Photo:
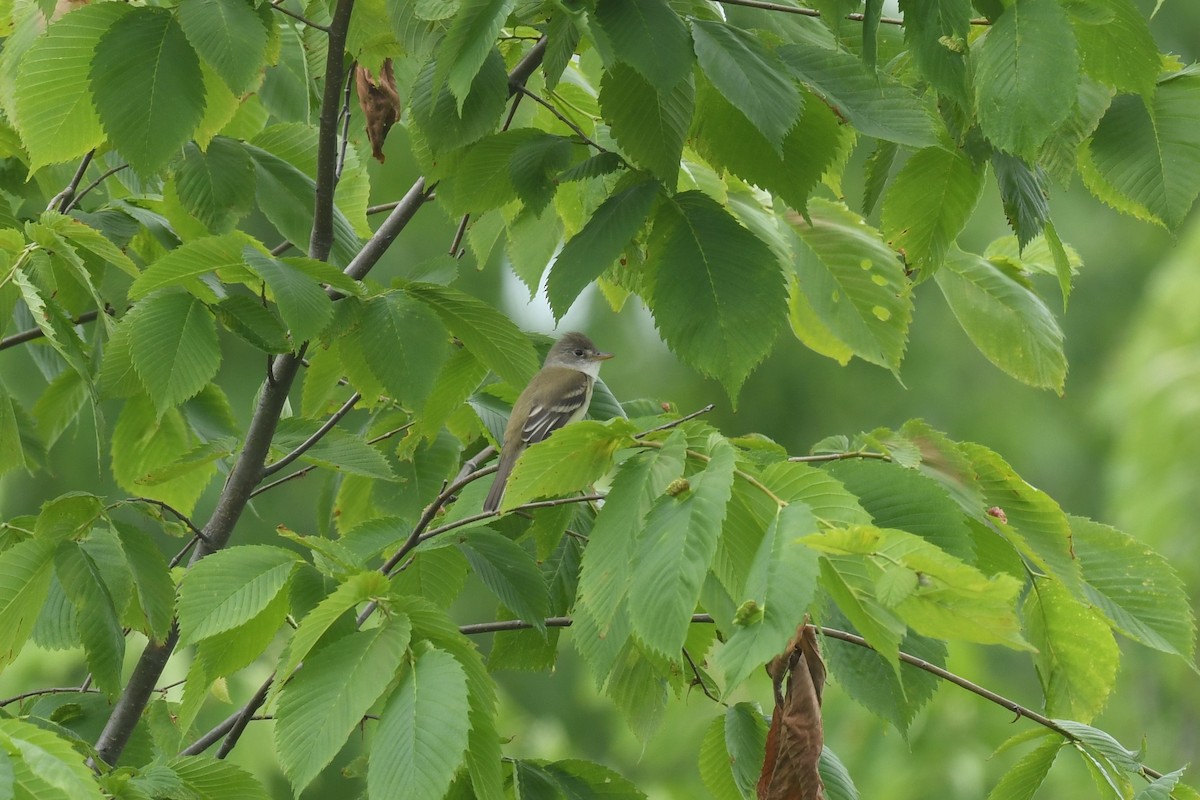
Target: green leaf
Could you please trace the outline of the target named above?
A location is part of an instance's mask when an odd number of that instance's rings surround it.
[[[650,302],[659,329],[670,348],[701,373],[720,379],[734,403],[744,380],[769,351],[786,316],[784,288],[779,262],[768,246],[741,225],[721,206],[699,190],[679,194],[662,204],[655,216],[649,247],[654,286]]]
[[[725,747],[735,784],[743,797],[752,797],[764,762],[768,726],[756,704],[741,702],[729,707],[725,713],[724,726]]]
[[[286,239],[302,249],[307,248],[312,230],[315,182],[295,166],[260,148],[244,143],[244,147],[256,164],[257,206]],[[361,243],[352,225],[336,204],[333,210],[333,244],[329,259],[331,263],[341,267],[349,263],[359,251]]]
[[[181,756],[171,760],[166,764],[180,779],[186,788],[196,793],[201,800],[268,800],[269,794],[259,781],[241,767],[228,761],[206,756]]]
[[[148,626],[147,634],[157,642],[165,641],[170,631],[174,611],[175,589],[167,561],[158,547],[148,535],[137,527],[115,522],[113,527],[118,537],[131,571],[140,607]]]
[[[516,5],[516,0],[461,0],[450,27],[441,43],[437,59],[439,74],[444,70],[448,75],[449,89],[456,99],[458,112],[462,113],[474,81],[485,61],[493,50],[496,39],[507,18]],[[440,85],[441,80],[435,77],[435,85]]]
[[[982,43],[976,47],[977,61],[975,83],[979,123],[985,136],[998,148],[1019,156],[1033,158],[1054,129],[1066,119],[1074,102],[1080,79],[1074,34],[1066,13],[1056,0],[1016,0],[990,27]]]
[[[545,634],[544,620],[549,610],[549,598],[545,581],[532,556],[505,536],[486,529],[478,529],[468,533],[460,544],[461,551],[480,580],[510,610]]]
[[[0,669],[16,659],[30,634],[49,591],[55,543],[39,539],[22,541],[0,553]]]
[[[627,599],[630,578],[635,566],[629,556],[646,529],[643,523],[646,514],[671,481],[683,474],[687,435],[677,427],[664,442],[661,448],[635,456],[622,463],[593,526],[582,558],[572,638],[599,688],[607,678],[630,632]]]
[[[690,73],[693,60],[687,27],[666,0],[641,0],[635,4],[620,0],[597,0],[593,17],[604,43],[618,62],[629,65],[656,88],[667,89],[682,81]]]
[[[1038,649],[1034,659],[1046,698],[1045,706],[1048,714],[1089,723],[1102,711],[1115,684],[1119,658],[1118,648],[1107,623],[1097,611],[1073,598],[1059,582],[1045,578],[1034,578],[1031,591],[1025,601],[1024,614],[1030,641]]]
[[[201,466],[166,482],[153,485],[138,483],[147,475],[171,467],[182,453],[187,452],[198,443],[178,409],[171,409],[160,416],[156,412],[149,397],[139,392],[124,404],[113,432],[111,457],[113,476],[121,487],[130,493],[163,501],[185,513],[190,513],[201,493],[216,471],[216,463]]]
[[[314,338],[321,333],[333,318],[333,306],[331,300],[319,283],[304,272],[287,263],[261,253],[249,245],[242,250],[245,263],[265,281],[294,342],[303,342]]]
[[[344,615],[361,603],[387,594],[388,580],[378,571],[359,573],[350,577],[301,619],[276,669],[272,696],[278,695],[278,688],[283,686],[329,629]]]
[[[15,796],[19,798],[61,798],[72,800],[102,800],[103,796],[94,775],[69,741],[32,722],[18,719],[0,719],[0,748],[14,759],[13,767],[16,786],[21,790]]]
[[[584,420],[567,425],[544,440],[532,445],[520,456],[506,486],[501,511],[506,512],[537,498],[566,495],[588,486],[609,470],[616,450],[630,445],[630,436],[637,428],[625,420],[603,422]]]
[[[151,263],[145,271],[141,273],[128,290],[130,299],[137,300],[160,288],[182,285],[195,295],[210,302],[216,302],[217,298],[212,288],[200,279],[213,271],[237,269],[244,266],[242,251],[251,239],[241,232],[233,232],[228,234],[192,240],[173,249]]]
[[[1086,77],[1080,84],[1077,98],[1067,119],[1046,141],[1037,160],[1060,185],[1068,185],[1078,169],[1082,170],[1084,165],[1079,147],[1094,131],[1111,103],[1112,91]],[[1084,172],[1085,183],[1091,187]]]
[[[961,443],[957,448],[968,457],[984,494],[984,506],[1001,508],[1007,518],[1006,523],[988,515],[988,525],[1000,532],[1023,557],[1064,584],[1076,597],[1080,594],[1080,562],[1074,550],[1072,532],[1066,516],[1054,500],[1022,479],[999,455],[977,444]]]
[[[77,612],[79,629],[86,656],[87,663],[97,687],[112,701],[122,690],[121,670],[125,649],[125,639],[113,600],[96,564],[78,542],[62,541],[55,553],[55,568],[59,580]]]
[[[1162,68],[1161,57],[1146,20],[1131,0],[1100,0],[1086,4],[1090,13],[1098,13],[1106,18],[1102,24],[1092,24],[1078,16],[1071,18],[1084,72],[1096,80],[1122,92],[1132,92],[1148,97],[1153,93],[1155,81]],[[1079,7],[1075,5],[1067,5],[1068,11],[1074,13]]]
[[[699,768],[701,779],[710,796],[715,800],[745,800],[743,795],[734,781],[730,756],[727,748],[725,735],[726,715],[721,715],[713,719],[703,737],[699,753]]]
[[[184,146],[184,156],[175,173],[176,187],[180,199],[185,208],[209,229],[217,233],[228,233],[241,218],[253,209],[256,185],[254,163],[239,142],[219,135],[211,141],[206,151],[202,152],[193,142]],[[243,0],[212,0],[240,4]]]
[[[850,133],[827,106],[807,90],[803,92],[804,110],[799,120],[783,138],[781,158],[777,146],[770,143],[731,102],[724,97],[707,81],[701,81],[698,91],[698,110],[693,131],[695,146],[709,162],[771,192],[797,210],[806,211],[809,196],[833,162]]]
[[[1140,790],[1134,800],[1171,800],[1185,769],[1180,769],[1156,779]]]
[[[1053,735],[1023,757],[1009,769],[989,794],[987,800],[1031,800],[1044,781],[1065,741],[1059,737]]]
[[[215,376],[220,365],[221,357],[214,318],[206,306],[193,296],[179,292],[167,292],[139,302],[127,315],[125,321],[129,328],[131,361],[154,401],[159,416],[200,392]]]
[[[818,770],[825,787],[829,800],[859,800],[859,795],[848,770],[835,753],[827,747],[823,747],[820,756],[818,764]]]
[[[367,786],[372,800],[406,800],[412,797],[443,797],[463,760],[468,743],[469,728],[467,678],[461,665],[447,652],[431,648],[420,654],[407,672],[384,711],[372,745],[368,763]]]
[[[178,612],[181,645],[197,641],[241,625],[259,614],[287,585],[300,557],[291,551],[267,545],[243,545],[224,549],[206,557],[189,570],[179,589]]]
[[[76,219],[58,214],[53,211],[47,211],[42,214],[41,220],[44,224],[51,225],[57,233],[72,243],[90,252],[94,255],[121,270],[131,277],[136,278],[140,276],[140,271],[127,255],[100,231]]]
[[[683,147],[694,109],[694,87],[690,74],[672,84],[654,84],[625,63],[618,63],[604,73],[598,101],[604,118],[609,122],[613,136],[632,160],[647,169],[669,189],[673,189],[677,183]]]
[[[1076,747],[1081,745],[1084,752],[1093,757],[1099,756],[1117,768],[1129,773],[1140,774],[1142,769],[1141,759],[1143,754],[1128,749],[1106,732],[1085,724],[1073,720],[1055,719],[1055,723],[1077,739]]]
[[[22,55],[16,75],[13,106],[14,120],[29,154],[29,167],[31,174],[44,165],[73,159],[104,143],[104,134],[92,102],[87,81],[81,79],[90,65],[98,42],[112,24],[130,10],[124,4],[97,4],[76,9],[56,22]]]
[[[1080,167],[1086,183],[1098,198],[1128,214],[1143,209],[1155,221],[1171,229],[1181,225],[1200,190],[1200,163],[1194,160],[1200,152],[1200,74],[1172,78],[1158,85],[1149,111],[1141,98],[1126,95],[1117,97],[1101,120],[1085,151],[1092,170]],[[1116,201],[1105,195],[1091,178],[1091,171],[1118,196]]]
[[[203,59],[213,67],[234,94],[240,95],[249,89],[262,68],[267,49],[268,35],[263,19],[246,0],[183,0],[178,7],[179,21],[188,40]]]
[[[280,694],[274,737],[279,761],[297,796],[316,778],[344,746],[365,715],[391,684],[408,648],[413,628],[405,615],[395,615],[378,628],[353,632],[310,657]]]
[[[411,283],[403,287],[406,292],[432,308],[452,334],[461,341],[470,352],[505,381],[514,386],[524,386],[538,369],[538,359],[529,339],[506,317],[487,304],[456,289],[427,283]]]
[[[854,461],[848,460],[830,465],[828,472],[844,484],[867,512],[877,527],[901,529],[917,535],[966,563],[974,562],[974,549],[962,511],[946,490],[935,481],[916,470],[881,461]]]
[[[465,99],[460,107],[450,90],[435,80],[436,62],[432,60],[426,63],[414,79],[410,101],[413,118],[431,150],[438,152],[446,152],[471,143],[494,131],[508,99],[508,80],[504,61],[494,46],[488,53]]]
[[[798,120],[803,106],[803,97],[781,61],[755,36],[738,28],[721,23],[691,20],[695,50],[701,69],[726,100],[740,111],[768,141],[781,158],[784,154],[782,141]]]
[[[394,291],[367,300],[363,305],[358,327],[352,335],[370,366],[372,372],[392,397],[410,408],[420,408],[427,398],[447,354],[449,337],[439,318],[427,305],[400,291]]]
[[[629,590],[629,604],[634,629],[648,647],[668,658],[675,659],[684,643],[709,565],[716,550],[734,478],[734,450],[726,441],[718,439],[713,446],[711,459],[704,471],[689,478],[689,488],[677,494],[661,496],[647,514],[644,533],[638,540]]]
[[[42,506],[34,527],[34,537],[55,542],[65,539],[81,539],[85,537],[104,512],[99,500],[96,496],[80,492],[70,492],[46,503]]]
[[[793,502],[777,511],[759,545],[750,566],[743,594],[733,598],[743,610],[752,604],[757,612],[743,619],[740,615],[731,621],[733,632],[718,653],[713,664],[724,672],[726,694],[736,688],[756,669],[783,651],[807,612],[816,590],[818,566],[815,552],[799,542],[799,537],[817,532],[817,521],[810,509],[801,502]]]
[[[1031,167],[1021,160],[1001,151],[992,153],[991,161],[998,185],[1005,214],[1010,226],[1017,235],[1019,248],[1023,249],[1030,241],[1040,234],[1049,220],[1047,177],[1041,166]]]
[[[550,276],[546,280],[546,298],[554,312],[554,318],[561,319],[580,293],[618,259],[642,228],[659,194],[659,182],[645,181],[612,194],[595,211],[581,230],[565,243],[550,268]]]
[[[911,284],[894,252],[888,248],[877,231],[843,205],[823,200],[813,200],[810,210],[811,224],[795,220],[792,227],[798,237],[795,267],[800,289],[818,319],[860,358],[897,372],[904,350],[912,311]]]
[[[971,105],[967,80],[967,43],[971,13],[970,0],[900,0],[899,7],[903,13],[905,41],[921,75],[941,94],[950,98],[961,108],[969,109]]]
[[[49,344],[85,382],[91,385],[91,371],[81,338],[61,304],[53,295],[45,296],[22,269],[17,268],[10,273],[12,282],[20,292],[21,298],[35,322]]]
[[[1088,599],[1121,633],[1154,649],[1180,655],[1191,665],[1195,651],[1195,618],[1182,582],[1170,562],[1149,547],[1117,529],[1080,517],[1070,516],[1072,540],[1082,568],[1084,589]]]
[[[113,143],[139,174],[150,176],[167,162],[191,135],[203,116],[205,101],[200,62],[175,18],[167,9],[145,7],[134,9],[113,23],[97,43],[89,74],[92,95],[102,124]]]
[[[1032,386],[1053,389],[1061,395],[1064,387],[1067,365],[1063,345],[1063,333],[1057,321],[1041,299],[1027,286],[988,260],[956,249],[948,254],[943,268],[935,274],[935,280],[963,329],[988,360],[1013,377]]]
[[[29,468],[21,439],[21,431],[16,410],[16,401],[0,385],[0,475],[14,469]]]
[[[233,295],[221,301],[215,309],[216,317],[224,327],[254,347],[267,353],[278,354],[290,352],[292,348],[287,334],[287,330],[273,311],[264,307],[260,301],[245,295]]]
[[[833,50],[810,44],[792,44],[780,47],[778,54],[801,82],[807,85],[833,107],[842,118],[849,121],[860,133],[917,148],[931,146],[937,143],[932,119],[910,89],[887,76],[868,71],[856,57],[844,50]]]
[[[451,214],[479,214],[505,205],[517,197],[517,191],[511,176],[510,165],[514,154],[521,145],[548,136],[532,128],[519,128],[500,132],[483,138],[466,148],[462,156],[454,155],[456,162],[444,181],[439,185],[438,198]]]
[[[1015,610],[1016,599],[1022,587],[1020,581],[1005,573],[988,576],[913,534],[895,529],[855,526],[807,536],[802,540],[812,549],[839,557],[862,557],[865,569],[854,570],[855,575],[871,582],[881,604],[896,611],[912,629],[927,637],[1005,645],[1017,648],[1029,647],[1020,636]],[[888,593],[889,570],[910,570],[916,579],[908,585],[909,590],[897,595]]]
[[[349,474],[384,480],[394,480],[396,476],[386,458],[374,446],[367,444],[362,437],[346,430],[336,428],[329,431],[303,454],[303,459],[327,468],[343,471]],[[291,417],[279,422],[272,444],[274,448],[284,453],[293,450],[316,433],[322,422]]]
[[[929,274],[935,271],[965,226],[975,208],[982,193],[986,172],[984,168],[975,166],[962,151],[933,147],[923,149],[910,158],[896,176],[884,199],[882,214],[882,229],[891,246],[904,254],[909,265]]]

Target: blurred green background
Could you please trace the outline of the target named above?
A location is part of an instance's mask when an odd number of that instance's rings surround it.
[[[730,435],[759,431],[801,454],[822,437],[897,425],[918,416],[955,439],[981,442],[1002,454],[1024,478],[1056,498],[1066,510],[1119,526],[1167,555],[1200,599],[1200,568],[1194,520],[1200,517],[1200,220],[1194,214],[1178,238],[1104,208],[1078,184],[1053,188],[1051,207],[1061,237],[1079,251],[1084,263],[1065,315],[1055,285],[1040,287],[1064,326],[1070,369],[1064,397],[1022,386],[993,367],[970,344],[932,283],[918,287],[911,337],[900,378],[859,361],[844,367],[810,352],[786,334],[747,383],[734,409],[721,388],[679,364],[660,341],[649,317],[635,299],[614,314],[596,291],[584,294],[558,330],[581,329],[619,357],[606,366],[604,378],[618,397],[668,399],[685,412],[715,402],[710,421]],[[563,636],[559,667],[552,675],[502,673],[501,723],[508,756],[595,759],[620,771],[655,799],[704,797],[695,760],[704,728],[722,709],[696,691],[672,701],[662,726],[649,741],[641,742],[592,686],[572,651],[569,632]],[[983,798],[1016,756],[1012,751],[990,760],[994,747],[1031,724],[952,686],[943,686],[904,739],[840,692],[834,675],[825,699],[826,744],[845,761],[864,798]],[[1122,670],[1108,709],[1096,723],[1134,749],[1147,740],[1146,763],[1162,771],[1174,770],[1200,755],[1200,677],[1182,661],[1123,642]],[[106,454],[99,455],[87,421],[57,442],[47,474],[6,476],[0,483],[0,519],[35,511],[43,501],[73,487],[123,496],[106,477]],[[954,645],[949,668],[1025,705],[1038,707],[1041,692],[1030,659],[1006,650]],[[511,274],[499,251],[480,269],[465,257],[456,286],[496,303],[525,329],[554,331],[548,308]],[[236,532],[237,542],[270,541],[278,524],[313,533],[311,509],[319,478],[291,483],[257,501]],[[420,213],[371,277],[384,283],[440,256],[450,245],[457,223],[435,206]],[[79,653],[50,653],[30,646],[0,680],[0,697],[39,686],[76,684],[85,673]],[[1151,25],[1161,48],[1189,63],[1200,57],[1200,2],[1167,0]],[[219,379],[243,421],[261,376],[262,360],[228,342]],[[375,165],[373,202],[399,198],[417,174],[401,126],[388,142],[388,166]],[[282,776],[274,772],[269,722],[255,722],[232,757],[261,775],[279,798],[291,796]],[[977,252],[1007,231],[995,186],[991,184],[960,244]],[[43,385],[25,347],[0,353],[6,384],[29,408]],[[1099,796],[1077,760],[1064,751],[1040,797],[1081,798]],[[470,595],[454,611],[461,622],[486,621],[495,611],[487,597]],[[230,680],[231,695],[243,698],[265,678],[270,666],[257,664]],[[314,783],[304,798],[345,797],[346,783],[328,778]],[[770,705],[770,687],[764,675],[736,697]],[[847,171],[847,202],[858,208],[859,159]],[[202,728],[221,720],[232,708],[213,703],[200,720]],[[186,659],[176,656],[163,684],[184,678]],[[204,520],[220,482],[214,482],[195,515]],[[140,652],[141,641],[130,641],[129,660]],[[343,765],[357,755],[351,746],[338,760]]]

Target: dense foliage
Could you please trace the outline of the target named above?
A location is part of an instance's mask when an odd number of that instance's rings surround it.
[[[1200,191],[1200,72],[1161,53],[1132,0],[905,0],[902,20],[883,16],[883,1],[820,0],[807,7],[750,0],[347,0],[254,4],[245,0],[184,0],[174,5],[10,3],[4,12],[0,81],[0,349],[25,352],[41,376],[35,392],[0,379],[0,470],[38,471],[65,432],[91,432],[103,473],[0,529],[0,668],[30,651],[81,649],[88,679],[69,690],[33,684],[0,717],[0,797],[265,797],[262,783],[225,759],[249,724],[273,724],[276,760],[297,796],[324,774],[351,738],[367,742],[344,779],[371,798],[644,796],[605,765],[504,757],[493,670],[553,670],[564,627],[596,687],[642,737],[654,735],[668,702],[693,688],[722,703],[784,647],[807,614],[823,627],[832,680],[903,733],[941,682],[912,661],[944,668],[950,641],[994,645],[1022,652],[1038,669],[1046,715],[1005,703],[1037,723],[1002,746],[1028,748],[990,796],[1030,798],[1064,748],[1082,758],[1102,797],[1196,797],[1091,723],[1109,701],[1121,659],[1115,634],[1194,663],[1194,616],[1171,564],[1123,531],[1066,513],[987,446],[953,440],[923,422],[820,441],[800,456],[761,436],[730,437],[663,398],[620,399],[600,383],[589,416],[528,450],[512,475],[500,515],[479,512],[492,470],[484,462],[547,343],[454,284],[464,261],[484,265],[498,248],[532,295],[541,287],[558,319],[593,284],[613,308],[644,302],[666,344],[687,365],[722,382],[731,400],[782,335],[843,364],[856,357],[901,375],[917,286],[931,280],[981,354],[1018,381],[1062,393],[1068,369],[1055,304],[1066,304],[1081,260],[1054,228],[1048,190],[1079,175],[1099,202],[1174,231]],[[717,798],[753,796],[767,724],[757,705],[732,701],[716,713],[697,758],[705,784]],[[448,255],[400,267],[387,285],[371,273],[411,220],[435,206],[462,222]],[[252,498],[295,479],[314,485],[304,531],[253,517]],[[973,253],[957,244],[992,175],[1012,233]],[[366,159],[396,151],[399,141],[422,171],[401,199],[378,197]],[[243,408],[227,366],[250,357],[265,365],[252,403]],[[452,604],[478,586],[494,595],[496,621],[458,619]],[[832,740],[821,765],[830,798],[857,796]],[[229,698],[226,678],[263,662],[274,672],[252,696]],[[383,86],[400,98],[406,138],[380,139]],[[188,664],[184,684],[168,693],[158,679],[172,657]],[[841,186],[861,164],[864,203],[850,208]],[[367,119],[350,108],[356,81]],[[224,723],[199,725],[226,702]]]

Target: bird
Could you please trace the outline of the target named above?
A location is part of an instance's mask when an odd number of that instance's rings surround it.
[[[585,334],[570,332],[563,335],[550,349],[543,366],[518,397],[504,432],[497,474],[483,505],[484,512],[494,512],[500,505],[508,477],[521,454],[530,445],[546,439],[551,433],[569,423],[580,419],[587,413],[595,382],[602,362],[614,356],[610,353],[600,351]]]

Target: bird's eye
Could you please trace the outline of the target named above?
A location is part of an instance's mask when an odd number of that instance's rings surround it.
[[[580,348],[576,348],[573,352],[576,357],[582,357],[584,354],[584,350]]]

